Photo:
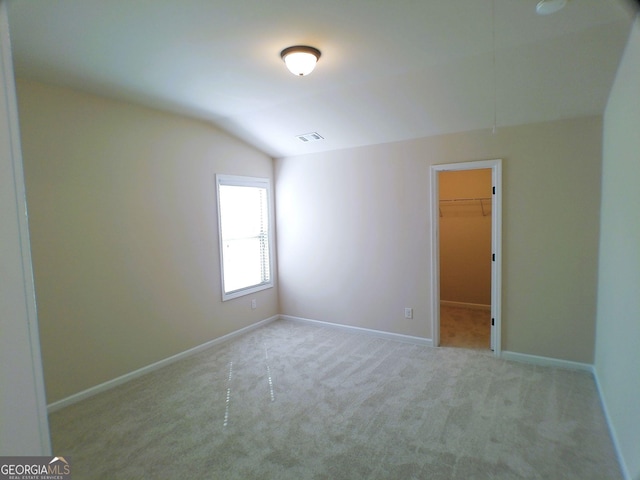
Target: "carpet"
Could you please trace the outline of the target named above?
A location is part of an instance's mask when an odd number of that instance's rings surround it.
[[[324,327],[281,320],[49,415],[54,453],[71,459],[75,479],[393,479],[574,479],[587,480],[620,479],[621,475],[591,374],[494,359],[490,352],[420,346]]]

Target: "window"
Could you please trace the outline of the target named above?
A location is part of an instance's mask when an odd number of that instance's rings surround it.
[[[218,211],[223,301],[252,293],[273,286],[271,262],[272,253],[270,202],[270,179],[263,178],[217,175],[216,180],[217,185]]]

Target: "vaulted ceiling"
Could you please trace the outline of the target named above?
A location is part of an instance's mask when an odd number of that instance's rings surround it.
[[[275,157],[282,157],[478,129],[547,121],[602,113],[633,19],[629,1],[623,0],[569,0],[564,10],[544,17],[534,12],[538,0],[219,0],[9,0],[9,15],[16,75],[196,117],[212,123]],[[287,71],[280,57],[281,49],[296,44],[312,45],[323,52],[315,71],[307,77],[295,77]],[[317,131],[325,140],[304,144],[295,136]]]

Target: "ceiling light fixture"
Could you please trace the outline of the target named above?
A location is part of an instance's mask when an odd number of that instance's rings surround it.
[[[536,13],[540,15],[547,15],[552,14],[557,12],[566,6],[568,0],[540,0],[536,7]]]
[[[314,70],[317,60],[321,57],[321,52],[315,48],[307,46],[293,46],[282,50],[281,57],[291,73],[297,76],[304,76],[309,74]]]

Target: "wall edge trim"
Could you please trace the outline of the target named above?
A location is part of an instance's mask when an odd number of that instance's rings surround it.
[[[327,327],[410,344],[433,347],[432,339],[334,323],[281,314],[270,317],[164,359],[92,387],[47,405],[47,410],[49,414],[111,389],[159,369],[231,340],[237,337],[278,320],[285,320],[307,324]],[[601,405],[616,455],[624,480],[631,480],[628,470],[620,449],[615,430],[608,411],[595,365],[590,364],[508,351],[502,351],[501,358],[505,360],[544,366],[554,367],[587,372],[593,375]]]
[[[210,348],[228,341],[279,319],[279,315],[273,316],[237,330],[194,347],[123,375],[94,386],[47,405],[47,411],[49,414],[111,389],[183,359],[187,358]]]
[[[523,363],[527,363],[542,366],[556,367],[571,370],[584,371],[594,374],[594,366],[590,364],[548,357],[526,354],[510,351],[503,351],[501,355],[501,359]]]
[[[609,433],[620,469],[622,475],[624,480],[632,480],[622,453],[616,434],[616,432],[607,408],[604,394],[599,379],[595,365],[547,357],[525,354],[509,351],[502,351],[501,359],[543,366],[555,367],[577,371],[584,371],[592,374],[597,389],[598,395]]]
[[[296,322],[328,327],[366,335],[385,339],[398,341],[411,344],[424,346],[433,347],[432,339],[389,332],[378,330],[352,326],[293,316],[289,315],[280,315],[280,319]]]
[[[597,369],[594,365],[593,374],[594,378],[604,416],[613,445],[620,468],[624,480],[631,480],[631,476],[628,469],[626,462],[622,453],[614,425],[608,411],[603,390],[598,376]]]

